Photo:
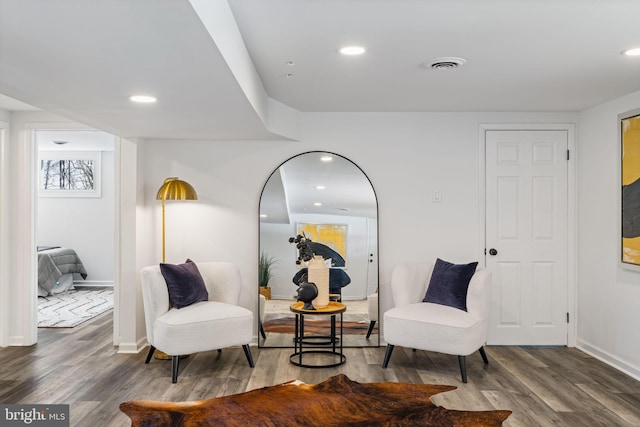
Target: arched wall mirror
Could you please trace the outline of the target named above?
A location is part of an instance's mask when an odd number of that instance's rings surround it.
[[[293,278],[305,265],[296,263],[298,252],[295,244],[289,243],[289,239],[304,231],[307,238],[338,253],[334,256],[322,254],[332,269],[343,270],[331,272],[344,278],[339,285],[339,298],[348,307],[343,317],[343,346],[348,347],[379,346],[378,323],[371,322],[378,319],[378,212],[376,195],[369,179],[355,163],[337,154],[320,151],[303,153],[287,160],[274,170],[265,183],[260,200],[260,249],[259,343],[259,347],[293,347],[295,316],[289,309],[296,300],[297,287]],[[329,316],[311,316],[304,329],[311,333],[310,326],[321,336],[329,331]],[[265,287],[264,274],[267,266],[270,277]]]

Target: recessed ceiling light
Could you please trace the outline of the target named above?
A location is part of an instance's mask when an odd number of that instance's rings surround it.
[[[365,52],[365,48],[360,46],[346,46],[339,49],[340,53],[346,55],[359,55],[364,53]]]
[[[69,143],[69,141],[57,140],[53,141],[50,141],[54,144],[59,145],[64,145]]]
[[[157,100],[157,98],[152,96],[146,95],[134,95],[129,98],[132,102],[141,103],[155,103]]]
[[[260,214],[260,216],[259,214],[260,218],[267,218],[267,214]]]
[[[633,49],[628,49],[621,52],[621,54],[625,55],[626,56],[640,56],[640,48],[631,48]]]
[[[318,202],[316,202],[315,201],[314,206],[322,206],[322,203]]]
[[[318,190],[323,190],[327,188],[323,185],[317,185],[315,188]]]
[[[323,156],[319,159],[324,162],[328,162],[332,161],[332,157],[330,156]]]

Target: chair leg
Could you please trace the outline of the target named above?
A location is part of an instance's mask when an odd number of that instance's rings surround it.
[[[370,324],[366,335],[366,339],[369,339],[372,332],[376,323],[376,321],[374,320],[369,322],[371,323]]]
[[[462,377],[462,381],[463,383],[467,383],[466,365],[466,361],[465,356],[460,356],[459,354],[458,359],[461,373]]]
[[[254,364],[250,349],[249,345],[247,344],[242,346],[246,357],[248,361],[250,367],[253,368],[254,366]]]
[[[382,366],[383,368],[387,368],[389,361],[390,358],[394,348],[394,345],[388,344],[386,350],[383,363]]]
[[[156,349],[154,346],[150,345],[150,348],[145,361],[145,364],[148,364],[150,361]]]
[[[485,364],[488,364],[489,362],[485,351],[483,347],[480,347],[479,351],[483,360]]]
[[[262,322],[260,322],[259,325],[259,330],[260,334],[264,340],[265,338],[266,340],[266,335]]]
[[[172,367],[172,383],[177,383],[178,374],[179,366],[179,356],[171,356],[172,364],[171,369]]]

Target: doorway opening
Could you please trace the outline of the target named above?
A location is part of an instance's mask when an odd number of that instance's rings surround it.
[[[87,129],[33,129],[33,140],[37,150],[34,207],[35,237],[37,249],[37,314],[38,328],[73,328],[113,309],[115,276],[114,260],[115,170],[115,137],[104,132]]]

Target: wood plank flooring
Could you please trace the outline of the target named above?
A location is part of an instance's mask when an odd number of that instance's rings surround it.
[[[177,401],[207,399],[298,379],[308,383],[318,383],[340,372],[359,382],[390,381],[455,385],[459,389],[432,397],[433,403],[452,409],[486,410],[507,409],[514,411],[504,426],[640,426],[640,383],[574,348],[486,347],[490,365],[484,365],[479,354],[467,356],[468,384],[461,383],[456,357],[396,347],[387,370],[381,368],[385,348],[346,348],[347,363],[339,368],[321,369],[298,368],[289,363],[290,349],[252,349],[256,367],[249,368],[241,347],[192,355],[182,360],[177,384],[171,385],[170,362],[153,359],[149,365],[144,364],[146,352],[135,355],[120,355],[112,345],[112,314],[108,313],[75,329],[39,329],[39,343],[35,346],[0,348],[0,403],[70,404],[71,426],[109,427],[130,425],[129,419],[117,409],[121,402],[134,399]]]

